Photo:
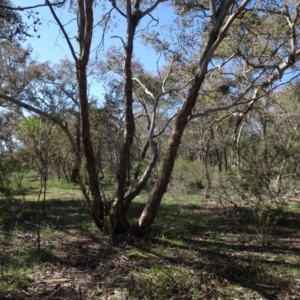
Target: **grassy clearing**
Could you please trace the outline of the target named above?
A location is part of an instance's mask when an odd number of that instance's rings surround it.
[[[268,222],[257,222],[252,216],[252,212],[246,209],[238,210],[231,207],[222,207],[212,200],[204,200],[198,193],[179,196],[167,194],[162,204],[158,218],[151,231],[141,238],[129,232],[126,236],[118,236],[111,240],[98,232],[84,207],[79,192],[70,185],[52,182],[47,197],[47,213],[41,228],[41,252],[37,253],[36,200],[35,189],[31,187],[21,213],[15,214],[13,218],[9,218],[9,214],[22,199],[16,200],[8,212],[1,212],[0,275],[0,299],[300,299],[300,293],[300,229],[299,201],[291,202],[285,221],[277,224]],[[138,217],[146,200],[146,195],[139,197],[128,213],[133,219]]]

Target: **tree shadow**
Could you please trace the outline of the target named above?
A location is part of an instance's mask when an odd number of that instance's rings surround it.
[[[45,214],[43,214],[43,205],[42,201],[38,202],[29,200],[25,201],[16,199],[18,200],[14,200],[15,203],[13,208],[9,207],[3,214],[2,223],[2,230],[8,232],[13,231],[18,223],[18,229],[27,231],[34,230],[40,225],[42,228],[49,227],[47,228],[60,229],[75,228],[79,230],[86,231],[86,228],[90,226],[91,219],[87,208],[82,200],[69,200],[51,199],[46,201],[45,206]]]
[[[206,296],[206,299],[230,299],[230,294],[225,287],[241,287],[243,292],[248,291],[258,294],[265,299],[282,299],[295,289],[293,279],[286,274],[287,270],[293,272],[299,269],[299,242],[300,214],[296,212],[287,212],[284,221],[273,225],[271,229],[263,228],[267,243],[262,243],[258,237],[257,222],[251,217],[251,211],[245,210],[238,211],[232,208],[210,207],[204,205],[166,204],[162,203],[156,222],[148,232],[142,236],[137,236],[133,229],[126,234],[113,237],[102,236],[91,229],[92,221],[81,200],[63,200],[55,199],[48,202],[46,218],[42,223],[42,229],[50,228],[56,234],[42,239],[41,252],[37,255],[35,238],[37,217],[36,213],[37,205],[36,201],[26,201],[26,208],[19,217],[18,231],[22,233],[18,238],[19,244],[24,245],[30,244],[29,248],[12,247],[13,241],[6,240],[1,243],[0,262],[5,267],[41,266],[46,277],[72,278],[72,282],[82,282],[75,286],[61,284],[61,290],[55,289],[57,282],[52,283],[39,281],[39,287],[34,282],[34,288],[27,290],[32,295],[26,299],[58,299],[69,293],[75,300],[81,293],[85,295],[81,299],[91,299],[92,292],[101,298],[106,292],[110,292],[117,288],[140,289],[141,296],[144,288],[138,276],[133,275],[132,270],[137,269],[147,273],[156,264],[167,267],[172,266],[190,271],[192,277],[200,282],[195,288],[201,289],[204,282],[210,286],[213,279],[216,283],[213,287],[214,292]],[[133,203],[127,215],[135,222],[145,205],[141,203]],[[137,248],[145,252],[147,259],[141,259],[127,253]],[[188,295],[192,292],[186,288],[176,287],[177,291]],[[13,227],[2,230],[8,234],[13,231]],[[173,289],[169,289],[170,294],[177,284],[173,283]],[[14,258],[23,257],[19,260],[13,259]],[[172,279],[168,284],[172,285]]]
[[[299,243],[300,213],[290,211],[285,213],[282,219],[270,220],[263,222],[253,218],[252,211],[246,208],[241,209],[214,207],[207,207],[199,205],[178,205],[162,204],[157,221],[150,232],[144,237],[144,241],[148,239],[148,243],[135,243],[134,245],[145,251],[152,252],[158,247],[169,249],[176,249],[176,255],[169,250],[170,255],[165,254],[159,255],[167,264],[178,265],[198,271],[205,269],[207,273],[217,278],[220,282],[224,281],[237,286],[243,287],[259,294],[266,299],[282,299],[283,295],[288,295],[295,285],[289,274],[285,276],[286,270],[297,272],[300,266],[298,259],[293,262],[286,261],[285,256],[297,257],[300,250]],[[189,252],[197,253],[202,262],[186,259]]]

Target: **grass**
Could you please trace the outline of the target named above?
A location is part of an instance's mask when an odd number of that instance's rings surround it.
[[[42,223],[41,232],[41,252],[37,253],[36,202],[37,188],[32,185],[27,189],[22,211],[16,214],[12,214],[24,198],[13,199],[14,205],[6,212],[1,212],[0,253],[0,299],[243,299],[300,299],[300,241],[299,230],[300,226],[299,203],[297,199],[290,203],[285,222],[276,223],[252,218],[253,212],[246,208],[238,210],[229,206],[222,207],[212,200],[203,199],[199,194],[180,194],[168,193],[163,200],[157,220],[149,232],[142,237],[137,237],[131,232],[121,236],[117,236],[112,240],[98,232],[87,212],[77,188],[68,183],[49,182],[46,218]],[[138,219],[148,195],[141,195],[133,204],[128,213],[133,221]]]

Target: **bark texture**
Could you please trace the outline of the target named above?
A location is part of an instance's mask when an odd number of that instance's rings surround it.
[[[93,147],[90,130],[89,107],[87,83],[87,66],[89,61],[89,57],[93,31],[93,0],[78,0],[78,20],[79,28],[78,32],[79,48],[80,52],[78,60],[76,62],[77,79],[78,85],[80,106],[81,122],[81,128],[82,140],[86,162],[86,168],[88,173],[90,190],[93,197],[92,206],[90,207],[92,216],[97,227],[103,230],[104,226],[104,204],[101,196],[96,166],[96,162]]]

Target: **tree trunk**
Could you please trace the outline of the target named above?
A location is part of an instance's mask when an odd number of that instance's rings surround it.
[[[75,139],[78,151],[80,151],[81,147],[81,136],[80,125],[81,119],[80,114],[79,112],[77,116],[76,127],[76,135]],[[76,163],[75,163],[72,169],[71,175],[70,179],[72,183],[76,183],[78,182],[77,180],[80,173],[80,171],[77,167]]]
[[[63,162],[62,165],[62,171],[65,177],[65,180],[69,183],[70,182],[68,174],[66,170],[65,162]]]
[[[135,128],[133,109],[133,85],[131,65],[133,52],[133,43],[136,27],[138,24],[136,17],[131,15],[131,12],[127,17],[128,23],[126,44],[125,48],[124,63],[123,73],[125,84],[125,96],[124,100],[125,118],[125,125],[124,140],[122,148],[117,172],[115,188],[115,193],[112,206],[114,210],[113,224],[114,232],[119,233],[125,232],[129,227],[129,223],[126,218],[126,214],[123,203],[125,194],[125,191],[130,164],[130,160],[131,148],[134,136]]]
[[[92,210],[91,214],[97,227],[103,230],[104,224],[104,206],[100,192],[96,167],[95,157],[94,154],[91,137],[90,130],[89,111],[87,93],[87,81],[86,66],[84,62],[78,61],[77,64],[77,75],[80,103],[81,120],[82,130],[82,138],[84,149],[85,156],[86,160],[86,168],[88,173],[89,179],[90,190],[93,196]]]
[[[204,197],[207,198],[211,197],[210,196],[211,183],[211,179],[210,176],[208,163],[209,155],[209,148],[210,150],[209,139],[207,142],[205,158],[204,162],[205,168],[205,173],[206,177],[207,185],[205,189]]]
[[[221,157],[218,147],[216,150],[216,155],[217,159],[218,167],[219,172],[221,173],[223,169],[222,162],[222,155]]]
[[[159,156],[158,154],[157,143],[153,141],[149,144],[151,144],[151,148],[153,152],[152,157],[152,158],[143,175],[129,194],[125,196],[124,203],[124,208],[125,212],[126,212],[133,199],[141,192],[146,185],[151,175],[151,173],[157,161]]]
[[[77,183],[77,179],[79,175],[80,171],[78,168],[77,169],[75,165],[72,169],[70,179],[71,183]]]
[[[223,151],[224,159],[224,163],[225,171],[228,172],[228,164],[227,155],[227,151],[225,146],[223,146]]]
[[[205,77],[206,71],[205,68],[205,72],[202,72],[195,77],[194,82],[191,88],[190,87],[189,93],[184,105],[177,116],[170,140],[169,139],[168,147],[164,159],[163,164],[160,175],[154,187],[150,197],[140,217],[139,222],[139,228],[144,229],[149,228],[155,219],[156,218],[161,201],[162,198],[167,189],[173,169],[181,139],[189,117],[191,113],[197,98],[200,87]]]
[[[134,173],[133,180],[135,182],[136,182],[140,174],[141,170],[141,164],[145,158],[146,156],[147,151],[149,147],[149,140],[148,140],[145,145],[143,149],[142,153],[140,157],[140,160],[136,169]]]
[[[222,6],[219,11],[218,17],[210,32],[208,41],[202,56],[199,62],[199,68],[194,78],[186,99],[175,120],[175,122],[165,155],[161,173],[153,189],[149,199],[139,219],[139,228],[142,230],[149,228],[155,220],[163,196],[167,189],[173,169],[176,157],[183,133],[188,121],[188,119],[196,102],[200,88],[206,76],[208,64],[215,50],[224,38],[227,30],[224,30],[220,33],[223,22],[227,13],[233,2],[233,0],[225,1],[221,4]]]

